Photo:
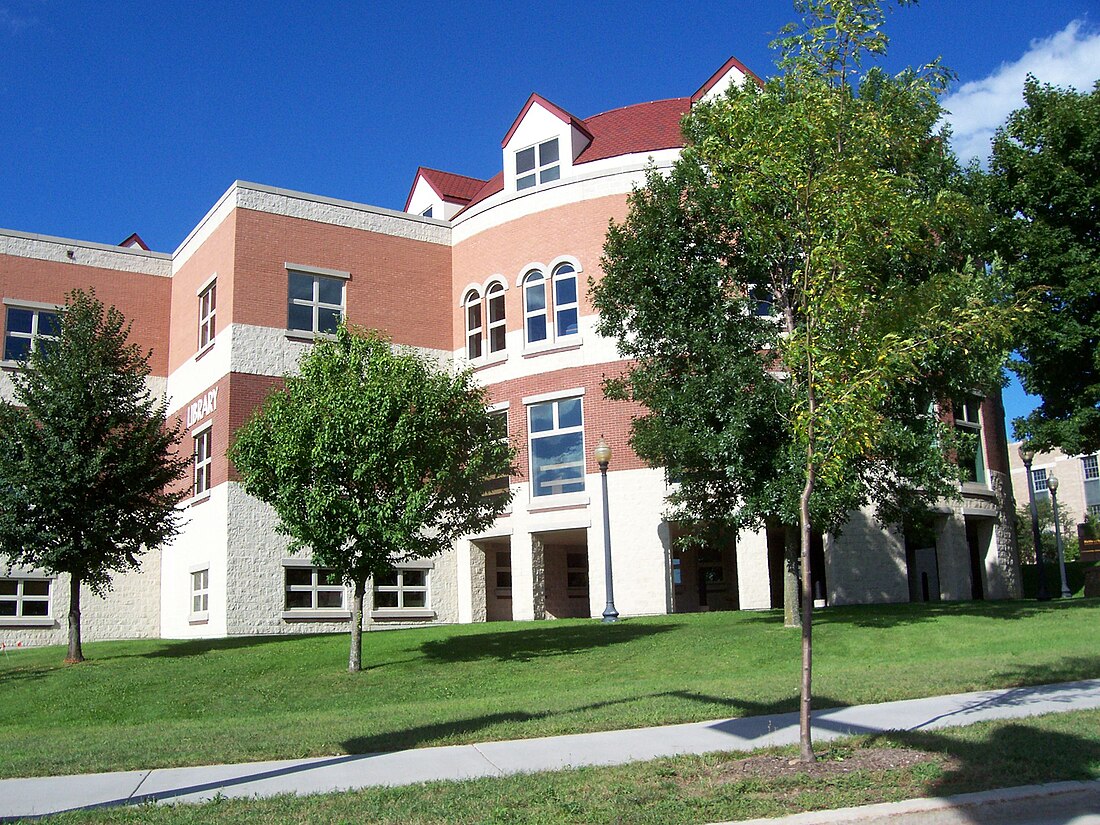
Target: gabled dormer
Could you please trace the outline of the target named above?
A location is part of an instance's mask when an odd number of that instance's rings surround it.
[[[404,208],[405,212],[431,218],[449,220],[468,203],[487,182],[470,177],[423,167],[419,167]]]
[[[511,193],[533,190],[568,176],[575,160],[592,140],[592,135],[583,121],[537,94],[532,94],[503,139],[502,146],[505,191]]]
[[[739,85],[743,83],[745,78],[749,77],[757,84],[763,86],[763,82],[760,77],[755,74],[736,58],[731,56],[691,97],[692,104],[700,102],[709,101],[722,95],[730,85]]]

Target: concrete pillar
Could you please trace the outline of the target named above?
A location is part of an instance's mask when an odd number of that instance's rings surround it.
[[[741,609],[767,609],[771,607],[771,599],[767,531],[763,528],[755,531],[743,530],[737,535],[736,555],[739,605]]]

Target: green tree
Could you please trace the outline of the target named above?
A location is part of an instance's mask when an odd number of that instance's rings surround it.
[[[1012,113],[994,138],[989,181],[990,200],[996,217],[992,246],[1003,262],[1013,291],[1034,297],[1039,307],[1022,326],[1017,343],[1018,357],[1011,363],[1025,390],[1042,398],[1042,404],[1031,414],[1014,422],[1015,436],[1039,449],[1057,445],[1068,454],[1090,453],[1100,448],[1100,80],[1089,93],[1056,88],[1029,77],[1024,88],[1025,107]]]
[[[626,379],[608,386],[610,395],[638,400],[649,410],[635,425],[632,444],[646,460],[669,466],[679,483],[671,515],[754,527],[770,516],[798,530],[802,585],[801,755],[813,760],[809,723],[812,664],[811,530],[838,531],[854,509],[872,500],[884,522],[904,521],[938,497],[957,494],[958,473],[951,460],[960,442],[941,422],[939,408],[976,387],[997,387],[1011,305],[995,306],[1000,291],[994,277],[968,258],[981,227],[981,210],[966,196],[957,164],[937,126],[946,74],[936,67],[892,77],[862,67],[863,59],[886,49],[880,2],[797,2],[802,19],[780,40],[782,74],[761,86],[747,82],[711,104],[695,105],[683,123],[688,146],[668,178],[653,173],[632,197],[626,224],[612,227],[605,249],[604,278],[593,290],[602,334],[618,337],[621,352],[637,360]]]
[[[81,584],[102,596],[111,589],[111,572],[137,568],[141,553],[174,537],[179,525],[175,506],[187,492],[176,484],[185,476],[191,457],[178,454],[179,426],[167,425],[165,402],[154,400],[147,387],[148,355],[128,340],[130,326],[116,308],[106,308],[93,294],[76,290],[67,297],[55,339],[41,339],[12,376],[15,403],[0,400],[0,500],[0,553],[14,564],[39,567],[53,573],[69,574],[68,662],[82,662],[80,598]]]
[[[1057,548],[1054,518],[1054,510],[1051,497],[1047,495],[1037,497],[1036,506],[1040,530],[1041,551],[1044,559],[1049,562],[1057,559]],[[1059,512],[1060,526],[1063,543],[1064,560],[1070,562],[1079,560],[1080,554],[1075,521],[1068,507],[1059,501]],[[1018,507],[1015,514],[1016,530],[1017,535],[1030,537],[1032,533],[1030,507],[1029,503],[1024,503]],[[1021,563],[1035,564],[1035,554],[1032,540],[1021,541],[1020,551]]]
[[[284,389],[274,392],[239,431],[228,454],[242,476],[243,489],[275,508],[280,530],[291,538],[291,551],[309,549],[316,564],[330,568],[354,589],[349,671],[360,671],[363,600],[367,581],[406,560],[434,556],[450,548],[458,537],[485,529],[504,511],[512,494],[508,491],[486,495],[487,483],[513,473],[513,452],[486,409],[484,391],[476,386],[470,371],[447,372],[411,350],[396,350],[378,334],[358,335],[342,325],[333,341],[318,341],[300,362],[300,375],[286,377]]]

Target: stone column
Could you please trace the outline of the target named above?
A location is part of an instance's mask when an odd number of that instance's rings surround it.
[[[545,552],[543,543],[537,535],[531,534],[532,591],[533,619],[541,620],[546,618],[546,611],[545,560]]]

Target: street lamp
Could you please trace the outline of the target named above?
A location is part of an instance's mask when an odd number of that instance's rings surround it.
[[[608,467],[611,457],[611,450],[602,436],[594,452],[595,458],[600,469],[602,478],[605,573],[606,604],[603,614],[603,623],[609,623],[616,622],[619,615],[614,605],[611,550],[607,476]]]
[[[1035,453],[1021,444],[1019,448],[1019,455],[1025,466],[1025,472],[1030,508],[1034,548],[1038,567],[1038,585],[1037,600],[1044,601],[1051,600],[1047,585],[1041,547],[1041,540],[1037,509],[1034,493],[1031,468]]]
[[[1048,489],[1051,493],[1056,539],[1057,552],[1061,581],[1061,598],[1068,599],[1072,595],[1067,582],[1063,545],[1060,529],[1060,520],[1057,499],[1057,491],[1059,484],[1058,477],[1052,476],[1047,481]]]

